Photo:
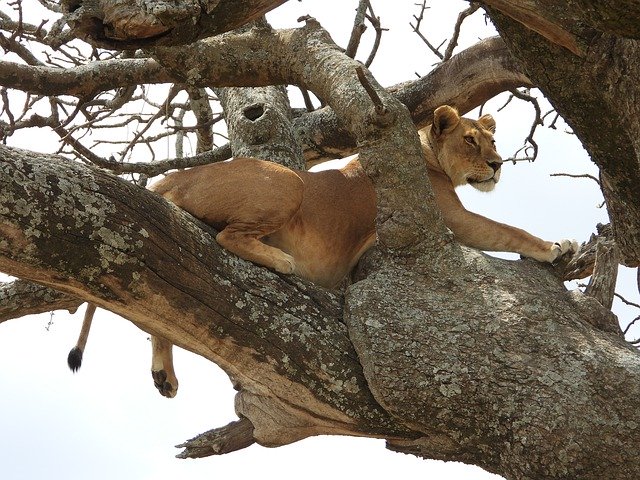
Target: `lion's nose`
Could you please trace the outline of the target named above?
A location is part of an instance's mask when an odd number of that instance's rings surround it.
[[[488,162],[488,165],[492,168],[494,172],[497,172],[501,167],[501,162]]]

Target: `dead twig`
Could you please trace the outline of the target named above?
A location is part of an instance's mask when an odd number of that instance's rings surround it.
[[[381,23],[380,18],[375,15],[373,9],[369,0],[367,0],[368,8],[369,13],[365,16],[369,21],[373,27],[375,31],[375,38],[371,50],[370,54],[365,62],[365,66],[369,67],[372,63],[376,55],[379,48],[383,31],[389,30],[381,27]]]
[[[441,60],[443,60],[444,56],[439,50],[441,46],[445,43],[444,41],[436,48],[422,33],[420,29],[426,10],[430,8],[426,4],[426,0],[423,0],[419,14],[413,16],[415,20],[415,24],[411,23],[409,24],[413,30],[432,52]]]
[[[373,102],[376,114],[380,116],[387,114],[387,110],[379,96],[368,79],[362,67],[357,67],[356,70],[357,75],[360,82]]]
[[[366,26],[364,22],[366,17],[366,10],[368,6],[368,0],[360,0],[357,8],[353,26],[348,44],[344,53],[351,58],[355,58],[360,42],[361,37],[366,29]]]
[[[454,31],[451,39],[448,44],[442,59],[444,62],[450,59],[456,46],[458,45],[458,41],[462,25],[465,19],[477,11],[480,5],[474,2],[470,2],[470,6],[466,9],[459,13],[457,20],[454,27]]]
[[[588,174],[579,174],[557,173],[553,173],[555,174],[550,174],[551,177],[560,177],[581,178],[585,178],[590,179],[594,181],[600,186],[600,182],[599,179],[592,175]]]

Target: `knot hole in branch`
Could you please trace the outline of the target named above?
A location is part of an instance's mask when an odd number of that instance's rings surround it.
[[[264,115],[265,111],[263,104],[256,104],[248,107],[243,110],[243,113],[246,118],[252,121],[256,121],[257,120]]]

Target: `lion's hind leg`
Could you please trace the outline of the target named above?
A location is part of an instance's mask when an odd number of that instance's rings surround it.
[[[152,376],[156,387],[162,395],[169,398],[173,398],[177,393],[178,385],[178,381],[174,370],[172,352],[173,344],[167,340],[163,338],[155,336],[151,336],[152,352]]]
[[[244,259],[266,267],[271,268],[281,273],[289,274],[295,271],[295,262],[294,258],[278,248],[267,245],[259,239],[278,229],[273,227],[269,227],[264,225],[254,226],[243,224],[230,224],[216,236],[216,240],[222,247]]]

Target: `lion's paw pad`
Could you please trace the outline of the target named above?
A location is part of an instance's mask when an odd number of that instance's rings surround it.
[[[158,371],[152,371],[152,375],[154,382],[155,387],[157,388],[160,394],[168,398],[173,398],[177,393],[177,385],[174,386],[167,378],[167,374],[165,370],[160,370]]]

